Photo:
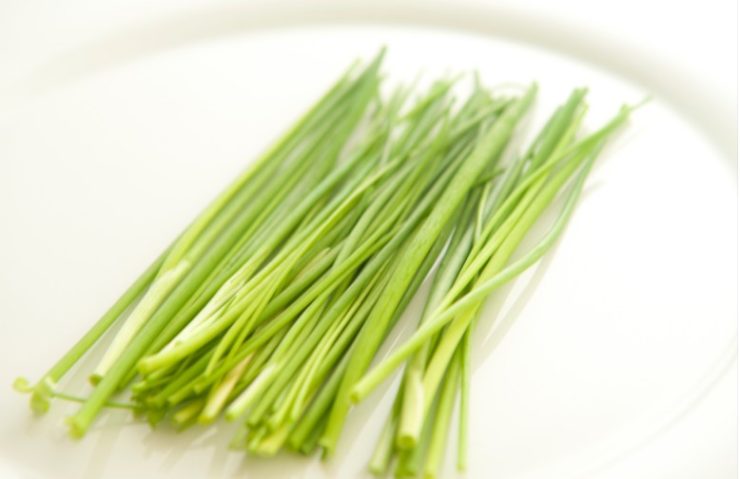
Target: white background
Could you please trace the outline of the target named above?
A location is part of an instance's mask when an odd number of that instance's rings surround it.
[[[479,22],[470,25],[479,31],[495,29],[516,40],[535,43],[547,39],[555,50],[562,50],[593,64],[609,66],[652,91],[657,91],[681,113],[689,113],[723,157],[736,158],[736,5],[730,1],[678,2],[621,1],[617,2],[560,1],[535,1],[499,2],[450,0],[429,2],[375,2],[371,5],[352,2],[258,2],[142,1],[108,2],[5,1],[0,4],[0,111],[4,109],[6,117],[22,104],[23,94],[50,78],[74,80],[79,65],[91,55],[109,55],[121,59],[150,44],[156,33],[147,26],[158,25],[161,19],[175,19],[187,28],[224,28],[212,11],[265,12],[266,21],[296,23],[305,19],[331,22],[354,10],[350,16],[374,22],[388,21],[394,24],[459,25],[466,23],[465,9],[479,13]],[[601,477],[731,478],[737,469],[736,443],[736,373],[734,368],[712,379],[706,391],[685,407],[685,414],[597,474]],[[38,301],[62,300],[47,289],[53,283],[38,277],[40,288],[34,291],[6,273],[1,278],[0,298],[23,305],[16,299],[38,297]],[[33,347],[7,343],[14,348],[2,358],[24,365],[23,354],[35,354]],[[115,181],[116,171],[89,171],[91,182]],[[108,36],[107,51],[89,52],[84,45]],[[141,44],[134,38],[117,39],[116,31],[141,28]],[[97,257],[78,259],[80,268],[94,270],[94,261],[105,261],[105,250]],[[41,241],[33,246],[46,249],[58,259],[65,253],[55,250],[51,235],[48,242]],[[132,261],[132,271],[139,269],[139,254],[122,252],[123,261]],[[17,316],[0,318],[3,333],[10,321],[23,321],[20,309]],[[128,213],[124,206],[109,204],[125,223]],[[0,379],[6,386],[12,378],[6,361]],[[517,22],[541,25],[543,29],[519,30]],[[53,232],[65,238],[65,224],[45,224],[59,229]],[[0,239],[5,255],[16,244]],[[17,403],[17,396],[7,397],[7,387],[0,397]],[[684,91],[703,91],[703,95],[683,96]],[[215,153],[234,154],[227,145]],[[78,230],[74,234],[97,234],[90,225],[90,231]],[[644,69],[644,58],[650,58],[653,68]],[[108,234],[100,235],[98,241],[114,241]],[[45,271],[49,278],[57,277],[61,271]],[[0,170],[1,181],[15,181]],[[13,189],[14,184],[0,183],[6,192]],[[54,345],[54,337],[45,339],[44,344]],[[206,179],[217,183],[221,179],[216,176]],[[39,200],[48,201],[40,190]],[[0,450],[0,476],[3,456]],[[63,178],[63,167],[56,172]],[[238,20],[230,27],[239,28]],[[159,217],[152,213],[152,223]]]

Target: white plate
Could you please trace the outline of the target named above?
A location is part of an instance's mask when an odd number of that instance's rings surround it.
[[[533,127],[575,86],[590,86],[591,126],[596,126],[624,102],[637,102],[649,93],[655,99],[641,110],[600,162],[572,222],[554,254],[492,300],[475,341],[469,478],[618,477],[619,461],[644,453],[651,442],[692,410],[733,369],[736,353],[736,278],[735,167],[725,123],[707,123],[713,103],[691,110],[701,92],[688,83],[677,91],[660,90],[665,80],[640,85],[615,62],[577,59],[545,42],[538,46],[480,32],[480,18],[470,18],[471,31],[445,29],[442,17],[437,26],[302,24],[267,13],[243,23],[230,22],[229,11],[214,10],[205,29],[183,22],[147,23],[145,28],[121,31],[57,59],[15,88],[4,91],[5,108],[0,112],[0,154],[5,172],[0,180],[2,231],[0,286],[0,384],[8,385],[18,373],[38,377],[198,210],[359,55],[368,59],[382,43],[390,47],[385,67],[390,83],[412,79],[421,70],[430,78],[445,72],[479,70],[485,83],[540,81],[541,87]],[[329,464],[287,456],[272,460],[247,459],[224,448],[232,429],[195,430],[179,435],[135,423],[124,413],[105,414],[81,443],[67,439],[61,420],[74,407],[57,402],[46,418],[33,419],[22,396],[0,394],[0,476],[25,478],[360,477],[396,388],[385,387],[352,413],[335,458]],[[713,418],[731,425],[711,431],[706,443],[725,448],[735,425],[734,407],[724,399]],[[736,469],[731,456],[714,468],[720,478]],[[84,391],[81,374],[73,375],[69,390]],[[445,471],[453,475],[453,439]],[[393,336],[408,334],[410,323],[402,323]],[[340,10],[333,20],[355,17]]]

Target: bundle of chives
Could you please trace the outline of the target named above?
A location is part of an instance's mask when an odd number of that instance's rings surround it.
[[[291,435],[291,431],[314,403],[311,399],[322,393],[332,367],[342,360],[373,304],[378,300],[389,263],[399,256],[399,246],[416,228],[451,177],[455,166],[466,152],[465,145],[474,142],[476,125],[488,117],[470,118],[485,105],[471,105],[447,123],[442,121],[450,104],[446,95],[450,83],[436,84],[403,121],[402,133],[383,150],[389,152],[387,160],[380,163],[382,171],[391,166],[398,169],[396,175],[370,192],[359,186],[353,189],[355,194],[368,193],[355,223],[339,241],[333,265],[287,308],[271,319],[268,314],[254,320],[255,330],[240,339],[235,355],[213,363],[213,355],[197,366],[199,373],[190,379],[182,393],[166,399],[171,403],[189,399],[186,413],[178,415],[178,420],[198,418],[202,422],[211,422],[229,401],[226,418],[237,419],[250,409],[246,422],[254,432],[248,448],[258,454],[272,454],[287,441],[296,449],[308,450],[300,441],[308,434],[317,439],[310,429],[318,425],[306,421]],[[181,359],[176,351],[189,348],[192,342],[187,338],[141,363],[144,369],[156,373],[156,367],[172,367],[168,361]],[[251,375],[240,384],[240,377],[251,371],[251,361],[260,355],[259,372]],[[378,251],[366,264],[359,263],[357,253]],[[492,108],[485,102],[489,117],[499,114],[504,104]],[[429,260],[427,266],[416,274],[418,286],[433,262]],[[201,348],[210,340],[210,335],[191,348]],[[381,214],[391,204],[395,206],[394,211]],[[411,154],[416,147],[423,147],[420,154]],[[218,364],[209,372],[206,364]],[[409,290],[406,295],[409,300],[414,291]],[[344,209],[332,208],[334,214]]]
[[[396,89],[386,101],[379,92],[382,52],[364,69],[351,68],[282,138],[202,212],[74,347],[33,386],[24,379],[16,380],[17,389],[31,393],[32,409],[44,413],[52,397],[82,402],[80,410],[67,420],[73,435],[83,436],[103,407],[126,408],[145,414],[152,426],[165,419],[179,428],[212,423],[221,416],[242,424],[231,446],[268,457],[285,448],[308,454],[321,447],[326,457],[334,451],[351,404],[365,397],[396,368],[408,360],[397,399],[369,467],[377,474],[387,471],[396,456],[396,475],[434,477],[439,469],[458,389],[461,397],[458,465],[465,467],[470,336],[486,296],[539,259],[558,237],[569,217],[589,169],[605,140],[627,119],[628,108],[599,131],[580,140],[574,139],[586,109],[583,90],[578,90],[557,110],[525,154],[504,167],[500,157],[537,93],[534,85],[517,97],[495,96],[478,83],[459,108],[452,95],[454,81],[438,81],[413,103],[408,89]],[[416,333],[367,374],[367,369],[381,344],[441,255]],[[94,388],[88,399],[57,391],[57,383],[109,328],[120,323],[119,330],[90,378]],[[510,258],[539,215],[570,182],[574,182],[558,221],[538,246],[510,265]],[[114,394],[129,388],[132,404],[112,401]]]

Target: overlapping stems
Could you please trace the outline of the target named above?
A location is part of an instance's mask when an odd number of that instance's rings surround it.
[[[460,217],[455,233],[436,273],[417,332],[355,385],[352,392],[353,400],[358,401],[365,397],[398,366],[407,361],[401,388],[370,465],[371,471],[380,475],[389,469],[394,454],[398,456],[396,474],[403,476],[413,476],[422,471],[426,477],[436,477],[441,463],[439,441],[444,441],[450,417],[450,388],[460,388],[460,421],[458,467],[464,470],[466,462],[468,403],[470,379],[469,353],[471,332],[488,295],[531,265],[552,246],[570,217],[592,164],[607,138],[626,121],[630,110],[624,107],[615,118],[598,131],[581,139],[575,139],[586,110],[584,90],[575,90],[564,105],[557,109],[527,153],[509,165],[504,176],[486,187],[482,193],[472,192],[468,199],[468,212]],[[515,261],[510,261],[519,244],[543,212],[562,190],[567,190],[565,201],[557,219],[539,244]]]
[[[329,456],[335,450],[349,409],[405,363],[401,387],[370,464],[373,473],[386,473],[395,459],[397,475],[435,477],[440,469],[456,400],[460,397],[458,466],[465,467],[472,331],[488,295],[541,258],[564,230],[592,164],[605,141],[629,117],[627,107],[601,129],[584,137],[578,133],[586,111],[585,90],[576,90],[552,116],[527,151],[511,160],[503,160],[505,151],[537,93],[534,85],[515,95],[495,95],[476,82],[464,101],[455,101],[453,80],[439,80],[413,101],[411,89],[401,87],[388,95],[380,94],[382,53],[364,68],[352,67],[294,126],[202,212],[90,330],[34,385],[18,379],[16,388],[30,392],[33,410],[44,413],[53,397],[81,402],[81,409],[67,420],[73,435],[83,436],[103,407],[125,407],[147,416],[152,425],[166,419],[182,429],[196,423],[208,424],[220,417],[242,424],[231,446],[269,457],[284,447],[308,454],[320,447]],[[369,366],[389,332],[431,270],[431,288],[416,332],[370,371]],[[94,387],[88,399],[59,392],[56,384],[103,335],[116,326],[118,330],[90,378]],[[555,222],[534,249],[515,255],[526,234],[559,194],[566,197]],[[115,394],[127,388],[131,393],[131,404],[114,401]]]

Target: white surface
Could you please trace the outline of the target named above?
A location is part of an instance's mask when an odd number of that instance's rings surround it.
[[[59,3],[31,9],[32,2],[5,5],[11,15],[2,15],[0,67],[11,73],[0,80],[0,190],[2,229],[0,256],[0,384],[9,384],[17,373],[36,377],[68,346],[184,224],[355,57],[371,55],[382,42],[391,48],[386,68],[393,82],[417,73],[478,68],[486,82],[541,80],[542,92],[536,111],[538,120],[575,85],[590,85],[593,126],[624,101],[637,101],[647,92],[655,95],[601,162],[556,253],[492,302],[475,348],[469,477],[557,478],[562,477],[733,477],[736,473],[736,173],[734,131],[734,67],[700,52],[728,53],[726,29],[703,26],[705,21],[726,22],[726,11],[705,1],[700,18],[690,7],[678,7],[653,36],[641,25],[655,25],[659,10],[647,3],[629,32],[624,27],[637,2],[609,9],[601,16],[578,2],[567,2],[553,17],[549,5],[470,2],[451,8],[443,1],[423,9],[411,2],[339,8],[333,3],[297,4],[279,11],[265,4],[176,7],[165,1],[157,7],[77,5],[58,16]],[[198,431],[178,436],[131,423],[125,414],[109,415],[80,444],[67,439],[60,421],[70,408],[60,403],[42,421],[31,418],[24,397],[0,394],[0,477],[360,477],[394,390],[386,389],[353,412],[336,458],[329,465],[288,457],[270,461],[247,459],[223,449],[229,435]],[[700,32],[685,49],[679,34],[682,17]],[[360,18],[393,25],[346,26]]]

